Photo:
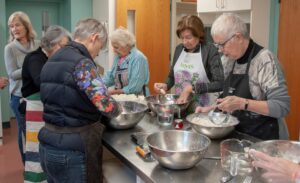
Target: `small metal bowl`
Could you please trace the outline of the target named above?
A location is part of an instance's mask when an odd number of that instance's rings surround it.
[[[108,123],[109,126],[114,129],[127,129],[132,128],[137,125],[139,121],[143,118],[148,108],[145,104],[140,103],[132,101],[121,101],[119,102],[118,102],[122,108],[122,113],[118,115],[118,116],[111,119]]]
[[[146,97],[145,99],[150,110],[156,113],[157,113],[157,109],[156,111],[157,105],[165,106],[170,105],[178,106],[181,112],[184,112],[190,103],[192,99],[192,97],[190,96],[187,101],[187,102],[179,104],[176,103],[177,98],[178,100],[179,95],[171,94],[167,94],[163,95],[154,95]]]
[[[209,117],[208,113],[194,113],[187,116],[186,119],[191,125],[194,130],[198,132],[207,136],[212,139],[219,139],[224,137],[228,135],[234,130],[235,126],[239,124],[239,123],[238,119],[228,114],[228,118],[226,123],[223,123],[219,125],[214,124],[209,118]]]
[[[187,169],[192,167],[197,164],[201,160],[202,160],[211,142],[209,138],[203,135],[194,132],[174,130],[167,130],[153,133],[149,135],[146,139],[146,141],[152,154],[159,164],[167,168],[174,169]]]

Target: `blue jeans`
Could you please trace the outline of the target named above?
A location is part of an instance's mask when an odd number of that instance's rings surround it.
[[[85,159],[85,153],[78,151],[67,150],[63,150],[44,144],[40,143],[39,150],[41,165],[44,171],[47,175],[47,179],[48,183],[83,183],[87,182]]]
[[[11,107],[15,115],[18,129],[18,143],[21,156],[24,165],[25,160],[25,156],[24,152],[23,147],[25,144],[23,144],[23,136],[24,138],[24,143],[25,141],[25,128],[26,130],[25,121],[25,117],[20,115],[19,109],[20,103],[20,101],[21,97],[13,95],[11,95],[10,104]]]

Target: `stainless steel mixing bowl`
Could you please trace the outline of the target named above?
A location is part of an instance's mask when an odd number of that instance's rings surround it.
[[[205,135],[212,139],[219,139],[224,137],[231,133],[234,129],[237,124],[239,123],[238,119],[230,115],[229,116],[227,121],[225,122],[227,123],[222,123],[221,125],[217,125],[211,122],[210,121],[208,114],[209,113],[194,113],[187,116],[186,119],[191,125],[193,129],[200,133]],[[204,122],[207,121],[211,123],[211,124],[208,125],[208,124]]]
[[[192,98],[191,95],[188,99],[187,102],[179,104],[176,104],[176,100],[177,100],[179,96],[174,94],[168,94],[164,95],[154,95],[146,97],[145,99],[148,105],[148,106],[151,110],[152,111],[156,113],[157,111],[156,112],[157,105],[163,106],[172,105],[177,106],[179,107],[181,112],[183,111],[184,112],[190,103]]]
[[[111,119],[108,124],[111,127],[115,129],[128,129],[133,127],[138,124],[138,123],[144,116],[148,108],[145,104],[140,103],[132,101],[121,101],[119,102],[118,102],[122,108],[122,113],[120,114],[116,117]]]
[[[167,168],[174,169],[187,169],[192,167],[198,163],[204,156],[211,142],[209,138],[203,135],[193,132],[177,130],[167,130],[153,133],[149,135],[146,139],[146,141],[152,154],[159,164]]]
[[[251,146],[251,148],[265,153],[271,156],[276,157],[280,157],[294,162],[299,164],[300,162],[300,142],[296,141],[282,140],[269,140],[267,141],[263,141],[255,143]]]

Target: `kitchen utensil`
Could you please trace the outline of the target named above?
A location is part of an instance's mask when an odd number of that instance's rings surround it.
[[[198,132],[207,136],[212,139],[219,139],[224,137],[231,133],[234,129],[235,126],[239,123],[238,119],[230,115],[229,114],[227,122],[223,124],[217,125],[213,123],[209,120],[208,113],[194,113],[187,116],[186,119],[191,125],[194,130]]]
[[[167,94],[163,95],[157,95],[147,96],[145,99],[148,105],[148,106],[151,110],[152,111],[156,113],[156,106],[159,105],[165,106],[169,105],[178,106],[182,112],[186,112],[185,111],[191,101],[192,97],[190,96],[186,102],[179,104],[176,103],[176,101],[179,96],[174,94]]]
[[[223,140],[220,144],[221,158],[221,162],[222,168],[226,171],[228,171],[232,176],[241,175],[247,175],[251,173],[253,169],[251,162],[252,161],[248,154],[249,147],[252,145],[252,142],[247,140],[229,139],[225,140]]]
[[[174,113],[175,113],[177,108],[175,107],[177,106],[171,105],[160,105],[158,104],[156,105],[157,117],[159,125],[166,126],[168,126],[172,124],[174,117]]]
[[[142,132],[136,132],[131,134],[131,139],[135,144],[139,146],[143,146],[145,144],[146,138],[150,133]]]
[[[210,144],[209,138],[203,135],[193,132],[178,130],[166,130],[164,131],[156,132],[149,135],[146,139],[146,141],[154,158],[159,162],[159,164],[167,168],[174,169],[187,169],[192,167],[198,163],[204,156]]]
[[[145,104],[140,103],[132,101],[121,101],[117,103],[119,103],[122,109],[122,113],[118,115],[118,116],[111,119],[108,124],[111,127],[115,129],[128,129],[134,127],[144,116],[148,108]]]
[[[210,157],[204,157],[203,159],[217,160],[221,160],[221,157],[219,156],[212,156]]]
[[[154,158],[153,158],[149,149],[149,148],[145,146],[141,147],[142,146],[136,146],[136,148],[135,148],[138,155],[142,158],[143,158],[143,160],[148,162],[153,161],[154,161]]]
[[[217,106],[215,109],[210,111],[208,114],[209,120],[215,124],[218,125],[220,125],[227,122],[229,118],[229,114],[226,112],[224,112],[219,109],[218,108]]]

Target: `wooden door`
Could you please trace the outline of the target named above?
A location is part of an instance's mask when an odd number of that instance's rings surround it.
[[[152,95],[154,94],[153,90],[153,86],[155,82],[164,82],[166,78],[169,71],[170,61],[170,1],[166,0],[117,0],[117,13],[116,27],[122,26],[127,28],[127,23],[128,11],[134,11],[135,17],[134,15],[135,34],[137,42],[137,48],[143,52],[146,56],[148,58],[150,74],[150,78],[149,87]]]
[[[283,65],[284,70],[287,81],[289,93],[291,97],[291,107],[290,112],[286,119],[289,129],[291,139],[295,140],[299,140],[300,116],[300,74],[299,70],[300,66],[300,38],[299,34],[300,30],[300,19],[299,21],[300,13],[300,0],[282,0],[280,6],[279,33],[278,56],[280,61]]]

